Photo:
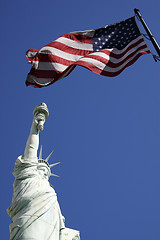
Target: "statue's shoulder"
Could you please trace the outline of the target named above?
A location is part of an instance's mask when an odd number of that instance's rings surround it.
[[[35,165],[35,167],[38,163],[38,159],[35,157],[36,158],[32,158],[28,159],[23,156],[25,155],[20,155],[16,160],[15,164],[17,165],[18,164],[24,164]]]
[[[16,160],[14,168],[13,174],[16,179],[23,179],[30,178],[36,176],[37,176],[38,170],[37,171],[38,159],[36,162],[35,159],[25,159],[23,155],[22,155],[20,156],[16,159]]]
[[[21,156],[17,156],[19,157],[17,158],[15,163],[15,167],[17,167],[22,164],[23,164],[24,160],[24,156],[23,155],[19,155]]]
[[[36,167],[36,169],[38,164],[38,160],[37,158],[27,159],[24,158],[24,155],[20,155],[16,160],[15,164],[14,171],[21,169],[22,171],[22,169],[26,169],[32,167]]]
[[[80,235],[79,231],[73,229],[67,228],[66,227],[63,231],[64,236],[64,240],[80,240]]]

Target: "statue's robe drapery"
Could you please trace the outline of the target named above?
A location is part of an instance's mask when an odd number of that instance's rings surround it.
[[[9,215],[12,219],[12,223],[10,225],[10,240],[32,240],[63,240],[63,229],[65,228],[63,219],[57,199],[56,193],[47,180],[42,178],[39,174],[37,168],[38,162],[37,158],[27,159],[29,160],[24,159],[21,155],[16,161],[14,170],[13,174],[15,177],[14,188],[14,192],[11,206],[9,207],[7,211]]]

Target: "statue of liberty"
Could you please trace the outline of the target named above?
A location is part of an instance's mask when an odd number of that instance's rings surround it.
[[[29,136],[25,148],[24,155],[18,157],[16,161],[13,174],[15,178],[14,185],[14,192],[13,196],[12,203],[7,210],[8,214],[12,219],[9,229],[10,229],[10,240],[78,240],[80,239],[78,231],[66,228],[64,222],[64,217],[63,217],[57,200],[57,196],[54,190],[50,185],[49,180],[48,182],[50,176],[57,176],[51,172],[51,167],[55,166],[57,163],[49,165],[48,161],[51,155],[51,154],[44,160],[42,157],[42,147],[40,151],[39,158],[38,160],[37,156],[37,152],[39,145],[39,131],[43,131],[43,125],[46,119],[49,115],[48,109],[45,103],[42,103],[35,108],[33,112],[34,117],[31,128]]]

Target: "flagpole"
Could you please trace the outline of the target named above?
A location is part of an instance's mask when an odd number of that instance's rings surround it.
[[[143,26],[147,33],[147,34],[151,41],[155,49],[158,54],[158,57],[160,57],[160,48],[158,44],[152,34],[144,20],[141,15],[139,9],[134,8],[136,9],[134,9],[135,14],[141,22]]]

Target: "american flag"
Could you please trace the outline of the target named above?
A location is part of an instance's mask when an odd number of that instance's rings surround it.
[[[32,64],[31,70],[27,77],[26,85],[31,85],[35,87],[41,87],[49,85],[65,77],[78,65],[85,67],[95,73],[106,76],[113,77],[119,74],[127,67],[133,64],[141,55],[151,53],[146,43],[142,34],[141,34],[136,22],[135,17],[132,17],[127,20],[98,29],[68,33],[63,35],[53,42],[48,44],[39,50],[33,49],[29,49],[26,54],[28,62]]]

